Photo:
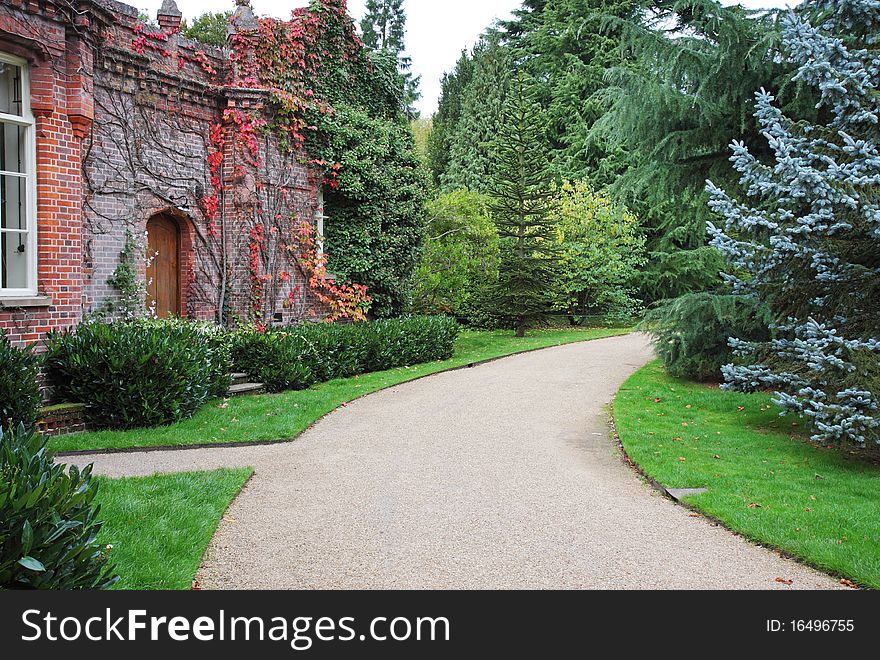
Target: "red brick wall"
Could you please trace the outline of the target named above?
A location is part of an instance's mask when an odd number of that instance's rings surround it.
[[[318,177],[304,165],[305,155],[282,155],[271,138],[263,139],[257,164],[236,146],[233,125],[226,124],[227,156],[223,172],[222,213],[213,232],[202,208],[202,198],[212,190],[208,162],[211,126],[223,122],[223,110],[256,100],[247,110],[261,113],[260,92],[236,89],[224,53],[185,39],[171,31],[152,32],[139,24],[136,9],[110,0],[77,0],[84,13],[64,14],[63,5],[9,0],[0,5],[0,51],[23,55],[32,61],[32,105],[37,116],[38,182],[39,292],[53,300],[50,307],[0,310],[0,324],[16,342],[36,342],[49,331],[77,324],[85,313],[102,312],[119,296],[110,283],[128,232],[142,240],[149,218],[159,212],[173,216],[181,227],[181,294],[184,314],[199,319],[217,319],[223,291],[226,306],[234,318],[244,320],[252,316],[254,284],[249,262],[251,228],[266,221],[269,213],[311,220],[316,206]],[[262,317],[269,321],[279,312],[287,323],[299,319],[305,309],[306,287],[288,253],[268,255],[266,261],[291,274],[291,280],[263,283]],[[270,182],[272,196],[258,189],[258,181]],[[142,279],[146,276],[146,263],[139,266]],[[288,304],[292,291],[298,304]]]
[[[69,75],[74,63],[67,57],[78,57],[80,52],[68,53],[64,27],[47,14],[34,12],[35,3],[28,12],[16,8],[23,3],[14,0],[0,8],[0,50],[28,59],[31,79],[31,107],[36,120],[37,179],[38,293],[51,299],[51,305],[20,309],[12,307],[13,302],[5,301],[0,313],[0,328],[5,329],[12,340],[19,343],[34,343],[51,330],[69,327],[80,320],[82,312],[82,233],[81,214],[82,204],[80,139],[76,131],[89,123],[90,103],[83,95],[88,89],[79,76]]]

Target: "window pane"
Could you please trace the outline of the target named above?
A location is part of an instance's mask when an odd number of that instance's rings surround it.
[[[0,143],[2,147],[0,151],[0,170],[5,171],[22,173],[26,172],[27,127],[4,123],[0,122]]]
[[[28,289],[28,269],[27,234],[23,233],[0,232],[0,262],[0,288],[11,289]]]
[[[0,62],[0,113],[23,116],[22,95],[22,75],[21,67],[6,63]]]
[[[9,175],[0,175],[0,230],[28,230],[27,219],[27,204],[26,187],[27,183],[26,178]]]

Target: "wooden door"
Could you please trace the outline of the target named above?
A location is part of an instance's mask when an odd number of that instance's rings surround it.
[[[147,270],[147,310],[154,310],[160,319],[180,315],[180,241],[178,224],[172,219],[162,214],[150,219],[147,226],[148,236],[148,258],[152,259]]]

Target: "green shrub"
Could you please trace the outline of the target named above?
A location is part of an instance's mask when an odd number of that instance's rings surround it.
[[[452,319],[444,316],[414,316],[395,320],[379,321],[373,324],[373,330],[376,334],[376,343],[370,365],[372,371],[379,371],[451,358],[459,331],[457,323]]]
[[[414,277],[414,308],[423,313],[460,315],[469,303],[474,290],[483,283],[497,280],[499,252],[497,231],[488,210],[488,198],[478,193],[463,189],[441,194],[426,204],[426,238],[421,260]]]
[[[94,543],[102,524],[97,521],[99,509],[93,505],[98,483],[92,479],[90,467],[80,471],[72,465],[67,472],[64,467],[56,464],[41,435],[20,425],[14,432],[0,432],[0,556],[0,589],[40,589],[63,590],[109,588],[117,580],[106,552]]]
[[[701,381],[721,381],[721,368],[735,360],[727,339],[734,337],[752,341],[766,341],[769,337],[767,311],[750,299],[740,296],[704,293],[686,295],[666,302],[648,311],[640,328],[653,335],[657,352],[664,361],[668,373],[673,376]]]
[[[156,426],[171,423],[190,416],[214,396],[228,389],[231,361],[219,346],[221,342],[195,325],[180,321],[136,321],[106,324],[95,322],[82,324],[74,332],[49,335],[47,339],[47,363],[58,395],[68,400],[84,404],[89,422],[99,428],[125,429]]]
[[[32,347],[21,349],[12,346],[4,331],[0,331],[0,428],[6,429],[22,424],[31,427],[36,423],[42,401],[38,378],[42,359],[33,352]]]
[[[235,351],[235,368],[262,383],[272,392],[305,389],[318,382],[449,358],[453,354],[459,330],[458,324],[451,318],[439,316],[415,316],[405,318],[347,325],[323,324],[309,324],[281,331],[273,330],[263,333],[248,331],[239,334]]]
[[[254,330],[240,333],[235,350],[234,362],[238,370],[248,374],[252,379],[263,383],[269,392],[277,393],[292,390],[301,390],[306,389],[316,382],[316,376],[310,366],[315,363],[315,348],[297,331],[288,332],[272,331],[261,333]]]

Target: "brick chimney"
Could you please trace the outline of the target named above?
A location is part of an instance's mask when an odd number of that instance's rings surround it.
[[[163,0],[163,3],[157,14],[157,20],[162,30],[167,33],[177,33],[180,29],[182,18],[182,13],[174,0]]]

